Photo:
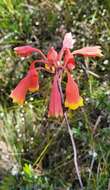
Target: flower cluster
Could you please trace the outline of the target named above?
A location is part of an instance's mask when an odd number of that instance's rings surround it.
[[[62,47],[59,53],[53,48],[55,47],[51,47],[46,55],[40,50],[36,48],[34,48],[30,46],[25,46],[17,47],[14,49],[17,55],[21,56],[22,57],[30,56],[33,52],[36,52],[40,54],[42,58],[38,60],[34,60],[30,65],[29,69],[26,75],[19,83],[14,90],[13,89],[10,95],[10,96],[13,100],[15,102],[19,104],[23,104],[25,100],[26,95],[28,91],[34,92],[38,90],[39,90],[39,76],[38,71],[43,69],[44,70],[45,70],[53,75],[53,80],[51,90],[49,107],[48,116],[56,117],[63,116],[63,106],[64,106],[73,110],[77,109],[79,107],[83,106],[83,99],[80,95],[78,86],[72,75],[72,71],[75,69],[76,65],[74,56],[79,55],[81,55],[85,57],[99,57],[103,56],[101,52],[100,46],[86,47],[83,48],[72,52],[69,50],[73,48],[73,41],[71,33],[66,33],[63,42]],[[65,92],[65,101],[64,99],[61,87],[61,82],[63,78],[64,74],[68,75],[67,76],[67,80]],[[39,67],[37,66],[37,62],[42,63],[43,66]]]

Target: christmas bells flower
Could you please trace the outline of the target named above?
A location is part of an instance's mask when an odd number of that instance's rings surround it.
[[[67,33],[66,33],[64,37],[63,44],[63,48],[73,49],[71,48],[73,48],[74,40],[73,40],[71,32]]]
[[[55,69],[57,65],[57,59],[58,55],[56,51],[53,47],[51,47],[48,52],[47,57],[47,61],[45,65],[45,68],[53,72],[55,72]]]
[[[27,92],[29,88],[30,82],[29,81],[29,77],[27,76],[23,78],[18,84],[14,90],[13,89],[10,95],[10,96],[13,100],[13,102],[17,103],[22,105],[24,103]]]
[[[29,91],[32,92],[34,92],[38,90],[39,88],[39,80],[38,73],[35,68],[35,63],[37,63],[33,61],[30,66],[30,68],[28,72],[28,75],[30,79]]]
[[[81,55],[89,57],[102,57],[103,55],[101,49],[101,47],[99,46],[93,46],[89,47],[85,47],[78,50],[73,51],[73,55]]]
[[[47,56],[48,62],[48,64],[50,67],[53,66],[55,67],[57,63],[57,57],[58,55],[56,51],[53,47],[51,47],[48,52]]]
[[[63,112],[62,103],[61,96],[58,85],[58,78],[57,73],[54,77],[54,78],[51,91],[50,100],[49,107],[48,116],[51,117],[49,116],[54,117],[56,117],[61,116],[61,117],[63,116]]]
[[[23,46],[14,48],[15,51],[17,55],[22,56],[20,57],[25,57],[30,55],[34,52],[36,52],[36,48],[30,47],[32,46],[26,45],[28,46]]]
[[[40,54],[41,54],[41,55],[44,59],[45,61],[46,57],[41,50],[40,50],[36,48],[31,47],[30,45],[25,45],[27,46],[22,46],[14,48],[15,51],[17,55],[22,56],[20,57],[25,57],[30,55],[34,52],[36,52]]]
[[[31,65],[29,70],[27,74],[18,84],[14,90],[13,89],[10,95],[10,96],[13,100],[13,102],[15,102],[21,105],[24,103],[27,92],[29,91],[33,92],[39,89],[38,74],[36,71],[34,64],[34,61]]]
[[[67,49],[65,50],[64,63],[65,67],[70,71],[73,71],[71,70],[75,69],[75,61],[74,57],[70,51],[71,50]]]
[[[67,107],[73,110],[77,109],[79,107],[83,106],[83,100],[81,96],[79,95],[79,91],[77,83],[75,82],[70,73],[67,73],[67,76],[68,80],[67,78],[66,90],[66,94],[65,107]]]

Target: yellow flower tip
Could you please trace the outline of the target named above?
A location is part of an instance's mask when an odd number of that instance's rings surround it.
[[[12,93],[8,96],[11,98],[12,98],[13,102],[14,103],[18,103],[16,104],[23,105],[24,104],[24,100],[23,99],[19,99],[13,96]]]
[[[23,105],[24,104],[24,100],[23,99],[19,99],[13,98],[13,103],[18,103],[16,104]]]
[[[49,119],[51,117],[55,118],[62,117],[63,117],[63,113],[58,114],[58,113],[53,114],[49,113],[48,114]]]
[[[82,96],[79,101],[76,103],[67,103],[69,102],[65,101],[65,107],[68,107],[70,109],[75,110],[79,107],[82,107],[84,105]]]
[[[53,65],[51,69],[54,74],[55,71],[55,67]]]
[[[61,114],[56,114],[55,116],[56,118],[61,117],[63,117],[63,113],[59,113]]]
[[[48,70],[50,70],[50,67],[46,64],[45,63],[45,68]]]
[[[55,67],[54,66],[50,67],[46,64],[45,63],[45,67],[48,71],[52,71],[50,72],[55,73]]]
[[[30,93],[31,92],[35,92],[39,90],[39,87],[35,87],[37,88],[29,88]]]

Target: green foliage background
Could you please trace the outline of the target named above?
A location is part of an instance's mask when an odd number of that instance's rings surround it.
[[[85,190],[110,190],[110,111],[110,34],[110,5],[109,0],[75,0],[26,0],[1,0],[0,3],[0,158],[0,190],[29,190],[33,189],[46,190],[80,190],[73,162],[73,156],[71,144],[66,127],[65,122],[59,119],[47,119],[47,109],[50,92],[50,88],[51,80],[47,73],[40,74],[41,83],[39,92],[27,95],[27,100],[23,108],[13,104],[9,97],[10,91],[15,87],[18,82],[26,73],[29,63],[34,57],[31,58],[21,59],[14,54],[13,48],[17,46],[29,44],[41,49],[46,54],[50,46],[54,46],[59,51],[65,33],[71,31],[75,40],[74,50],[89,45],[101,45],[104,56],[102,59],[91,59],[89,65],[89,69],[98,76],[89,75],[89,80],[79,63],[84,60],[78,60],[77,70],[74,74],[79,84],[81,93],[84,98],[85,102],[84,108],[69,112],[68,115],[70,123],[76,143],[78,154],[78,161]],[[13,176],[13,171],[17,170],[17,174]]]

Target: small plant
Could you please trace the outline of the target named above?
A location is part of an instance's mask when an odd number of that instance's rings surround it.
[[[81,178],[79,169],[77,161],[77,154],[76,147],[72,132],[67,117],[67,111],[66,107],[72,110],[76,110],[78,108],[83,106],[83,99],[80,95],[78,86],[72,75],[72,73],[76,69],[76,65],[75,56],[79,55],[84,56],[86,62],[85,63],[85,68],[87,68],[87,72],[89,72],[88,67],[88,57],[99,57],[103,56],[101,52],[100,46],[96,46],[86,47],[72,52],[69,50],[73,48],[73,41],[71,33],[66,33],[63,42],[62,47],[59,53],[52,47],[49,50],[47,55],[46,55],[40,50],[36,48],[34,48],[28,45],[26,46],[17,47],[14,49],[18,56],[25,57],[32,55],[33,52],[39,53],[41,57],[41,59],[34,60],[30,65],[29,69],[26,76],[22,79],[16,87],[11,93],[10,96],[13,100],[13,102],[15,102],[21,105],[25,102],[26,95],[28,91],[33,92],[38,91],[39,89],[39,71],[45,71],[49,73],[53,76],[53,80],[51,90],[49,108],[48,113],[48,117],[56,117],[56,118],[60,117],[65,119],[71,140],[74,153],[74,162],[81,189],[83,189],[83,184]],[[62,86],[61,84],[65,76],[67,76],[67,82],[66,84],[65,97],[63,93],[64,89],[62,91]],[[39,65],[38,63],[40,63],[40,67]]]

